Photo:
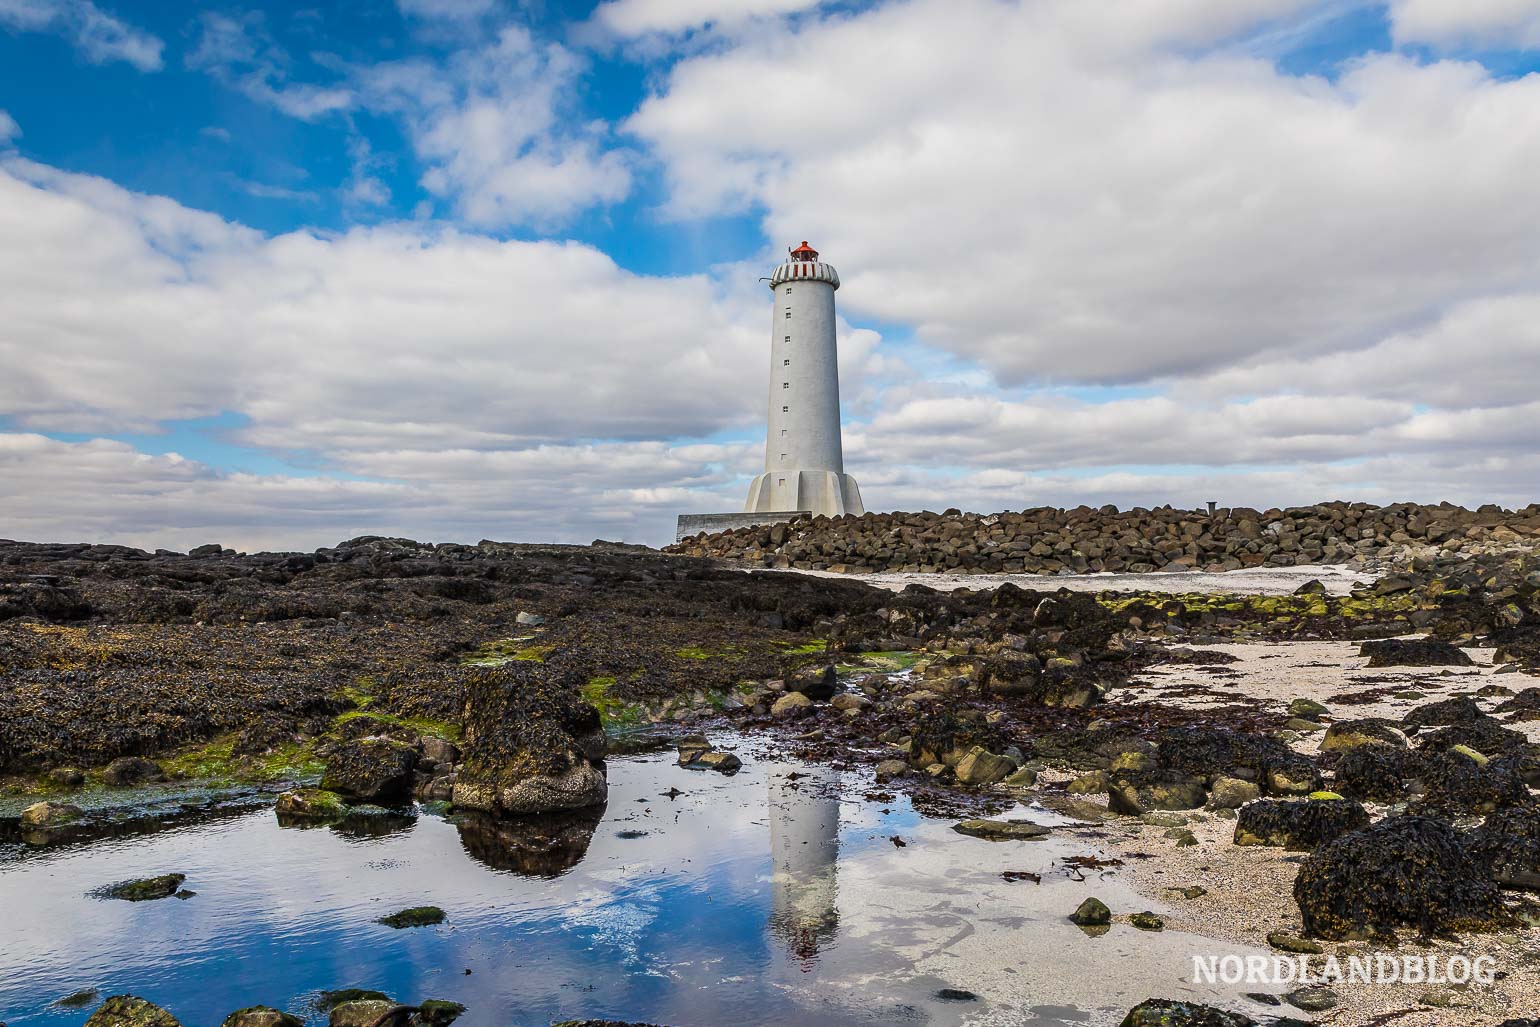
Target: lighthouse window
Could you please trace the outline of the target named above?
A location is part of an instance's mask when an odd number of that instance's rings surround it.
[[[783,413],[789,412],[789,406],[783,406]]]
[[[785,437],[788,433],[788,430],[783,428],[780,432],[781,436]]]
[[[788,345],[791,341],[791,336],[786,336],[784,340]]]
[[[778,478],[778,485],[783,486],[786,484],[786,480],[783,478]]]
[[[791,289],[789,286],[784,289],[786,295],[790,295],[791,293]]]
[[[782,453],[781,455],[780,453],[780,458],[783,462],[784,461],[788,458],[786,453]]]
[[[788,308],[785,313],[786,319],[790,319],[791,315],[791,310]]]
[[[789,366],[790,364],[790,360],[788,359],[784,359],[783,362],[783,366]]]
[[[789,382],[783,382],[783,389],[789,389]]]

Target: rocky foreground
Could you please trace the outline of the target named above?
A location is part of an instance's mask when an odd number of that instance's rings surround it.
[[[1273,943],[1279,951],[1489,937],[1535,940],[1540,886],[1540,749],[1525,731],[1540,715],[1540,688],[1525,684],[1540,668],[1540,560],[1473,519],[1455,544],[1407,554],[1402,567],[1344,598],[1307,587],[1292,597],[1072,593],[1021,589],[886,592],[855,581],[741,571],[696,558],[605,546],[427,545],[404,539],[361,538],[310,554],[146,553],[115,546],[0,544],[0,770],[7,790],[38,799],[0,833],[38,847],[79,842],[98,828],[79,795],[173,778],[261,783],[275,791],[279,818],[325,823],[360,805],[445,801],[480,818],[482,844],[496,848],[500,823],[597,807],[606,800],[606,749],[640,733],[677,741],[681,761],[731,773],[737,760],[708,741],[716,726],[768,733],[800,758],[870,771],[884,787],[909,790],[920,808],[962,817],[965,833],[1013,840],[1040,829],[993,818],[1023,796],[1081,822],[1163,830],[1171,864],[1224,830],[1225,853],[1269,851],[1264,873],[1295,920]],[[1392,715],[1356,716],[1354,707],[1388,692],[1417,695],[1403,682],[1329,699],[1256,697],[1194,685],[1154,688],[1160,674],[1202,672],[1218,681],[1235,657],[1207,646],[1304,639],[1349,641],[1365,666],[1460,678],[1476,650],[1493,658],[1484,676]],[[405,1007],[375,995],[339,1000],[332,1024],[431,1023],[452,1011]],[[1128,1023],[1250,1024],[1241,1014],[1155,1001],[1129,1013]],[[1497,989],[1448,1000],[1480,1009],[1489,1021],[1540,1014],[1540,1000]],[[118,995],[93,1014],[91,1026],[176,1023],[167,1011]],[[284,1023],[266,1008],[231,1014],[240,1027]],[[1407,508],[1394,513],[1427,538],[1446,529]],[[146,899],[174,895],[183,882],[148,878]],[[1326,996],[1299,994],[1293,1011],[1326,1008]]]
[[[1489,505],[1473,511],[1449,504],[1376,506],[1340,502],[1285,509],[1224,508],[1211,512],[1166,508],[1120,510],[1116,507],[1040,508],[986,515],[959,512],[879,513],[798,519],[788,523],[697,535],[669,548],[670,552],[738,561],[766,567],[849,572],[1099,573],[1208,570],[1336,564],[1360,567],[1435,559],[1448,554],[1478,555],[1533,548],[1540,543],[1540,504],[1512,511]]]

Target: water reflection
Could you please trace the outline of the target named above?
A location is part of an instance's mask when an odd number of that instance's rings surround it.
[[[586,856],[596,830],[604,818],[606,806],[599,805],[582,809],[550,814],[520,817],[504,817],[468,813],[456,818],[461,846],[473,859],[495,870],[536,878],[555,878],[577,866]]]
[[[829,768],[802,768],[778,767],[767,774],[772,866],[772,907],[768,929],[784,941],[794,956],[806,964],[815,961],[821,949],[837,936],[839,924],[837,900],[837,863],[839,855],[840,772]]]

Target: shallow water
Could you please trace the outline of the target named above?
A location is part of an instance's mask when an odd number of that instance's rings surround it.
[[[59,1009],[52,1002],[82,989],[135,993],[165,1006],[190,1027],[218,1023],[232,1009],[263,1003],[313,1018],[316,991],[344,987],[377,988],[404,1002],[436,997],[466,1004],[465,1025],[544,1025],[563,1018],[604,1016],[676,1025],[797,1024],[1115,1023],[1128,1008],[1148,996],[1235,999],[1186,984],[1193,954],[1213,952],[1212,943],[1179,933],[1146,934],[1122,925],[1090,938],[1063,917],[1091,893],[1121,912],[1160,907],[1109,877],[1077,881],[1056,865],[1062,856],[1096,852],[1094,841],[1062,830],[1043,842],[991,842],[955,835],[949,822],[922,818],[902,796],[871,801],[869,779],[765,758],[752,740],[735,739],[747,766],[733,777],[678,768],[671,752],[610,760],[610,803],[591,814],[525,822],[449,821],[422,811],[332,828],[283,828],[269,807],[215,811],[160,832],[46,850],[12,846],[0,855],[0,1018],[12,1026],[83,1023],[90,1009]],[[176,870],[196,896],[132,904],[88,895],[105,883]],[[379,916],[422,903],[442,906],[449,916],[443,926],[395,930],[373,923]],[[1005,868],[1042,873],[1042,885],[1003,880]],[[976,1000],[942,1000],[936,992],[947,987],[977,992]]]

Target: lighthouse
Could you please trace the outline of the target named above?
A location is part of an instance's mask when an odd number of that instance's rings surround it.
[[[768,278],[773,297],[768,417],[764,472],[752,482],[744,514],[807,512],[817,515],[863,514],[864,508],[856,481],[843,471],[834,295],[840,283],[835,267],[819,260],[819,253],[803,241]]]

